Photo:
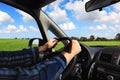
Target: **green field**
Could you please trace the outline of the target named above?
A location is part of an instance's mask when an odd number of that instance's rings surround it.
[[[0,39],[0,51],[2,51],[9,50],[7,51],[19,50],[23,48],[28,48],[28,44],[29,40],[25,39],[27,40],[23,39]]]
[[[84,44],[85,44],[89,46],[120,46],[120,41],[83,41],[85,42],[80,42]]]
[[[4,51],[8,50],[6,51],[20,50],[24,48],[28,48],[28,46],[29,40],[27,39],[0,39],[0,51]],[[120,46],[120,41],[86,41],[82,42],[79,42],[85,44],[89,46]],[[56,49],[60,49],[62,45],[63,47],[63,44],[62,43],[58,43],[58,46],[56,46]]]

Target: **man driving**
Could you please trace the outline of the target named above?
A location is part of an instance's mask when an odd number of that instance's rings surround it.
[[[76,55],[81,52],[81,48],[77,40],[72,40],[72,43],[70,53],[67,52],[63,50],[60,54],[56,56],[46,60],[42,62],[39,62],[39,54],[41,54],[49,48],[51,48],[59,41],[55,39],[51,39],[53,40],[50,40],[43,45],[36,48],[26,49],[24,49],[20,51],[14,51],[10,52],[8,51],[4,51],[0,52],[0,80],[61,80],[61,76],[60,75],[73,58]]]

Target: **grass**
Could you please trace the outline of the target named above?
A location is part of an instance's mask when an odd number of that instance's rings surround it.
[[[120,46],[120,41],[83,41],[85,42],[80,42],[84,44],[85,44],[89,46]]]
[[[0,51],[11,51],[20,50],[24,48],[28,48],[28,46],[29,40],[27,39],[0,39]],[[85,44],[89,46],[120,46],[120,41],[85,41],[83,42],[79,42]],[[60,41],[57,46],[54,48],[57,50],[61,48],[62,46],[63,48],[63,45]]]
[[[89,46],[120,46],[120,41],[83,41],[85,42],[81,42],[79,43],[85,44]],[[59,43],[58,44],[55,48],[57,50],[64,46],[61,42]]]
[[[0,51],[7,51],[5,50],[9,51],[18,50],[25,48],[28,48],[28,44],[29,40],[25,39],[24,40],[22,39],[0,39]]]

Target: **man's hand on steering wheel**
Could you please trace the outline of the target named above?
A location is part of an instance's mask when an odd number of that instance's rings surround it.
[[[49,49],[53,49],[51,48],[55,47],[56,44],[60,41],[66,41],[65,44],[65,46],[61,52],[62,55],[66,58],[67,64],[68,65],[66,69],[63,74],[63,78],[67,77],[73,68],[76,62],[76,57],[75,56],[81,52],[81,47],[78,41],[76,40],[72,40],[72,39],[67,37],[63,37],[63,38],[54,39],[50,40],[43,45],[38,48],[40,52],[43,52],[48,50]],[[57,52],[53,53],[48,52],[48,53],[43,54],[45,55],[45,58],[49,58],[53,56],[54,55],[60,55],[55,53]]]
[[[74,56],[81,52],[81,48],[79,42],[76,40],[71,40],[70,38],[64,37],[65,38],[53,39],[52,39],[47,42],[43,45],[39,47],[39,52],[43,52],[47,50],[48,49],[50,49],[54,47],[58,42],[59,41],[66,40],[70,41],[65,45],[65,48],[62,52],[62,53],[66,59],[67,60],[67,64],[69,64],[69,63],[73,58]]]
[[[56,39],[52,39],[50,40],[43,45],[41,46],[39,46],[39,52],[43,52],[47,50],[47,49],[51,49],[52,48],[57,44],[58,40]]]
[[[69,63],[74,57],[75,56],[79,53],[81,52],[81,48],[77,40],[72,40],[71,43],[72,45],[68,47],[71,47],[70,53],[65,51],[63,51],[63,55],[64,55],[67,61],[67,64],[69,64]]]

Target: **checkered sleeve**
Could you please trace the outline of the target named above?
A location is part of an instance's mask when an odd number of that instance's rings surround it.
[[[40,63],[33,65],[35,66],[25,68],[21,68],[19,67],[17,71],[18,71],[19,75],[18,74],[18,79],[16,80],[60,80],[61,78],[60,74],[63,72],[66,67],[66,62],[67,64],[66,58],[61,54],[59,55],[54,57],[46,60],[44,62],[40,62]]]
[[[11,68],[19,66],[23,67],[30,66],[38,62],[39,62],[39,55],[38,48],[36,47],[34,48],[29,49],[25,49],[18,51],[4,51],[0,52],[0,67],[13,67]]]
[[[60,55],[57,56],[50,59],[48,59],[43,62],[39,62],[39,63],[34,65],[30,67],[28,67],[22,68],[24,67],[9,68],[1,67],[0,70],[0,80],[57,80],[61,80],[61,77],[59,77],[59,73],[60,75],[64,70],[66,66],[66,62],[67,63],[65,58],[64,56],[60,54]],[[15,56],[15,53],[14,54]],[[57,79],[56,78],[57,76]]]

